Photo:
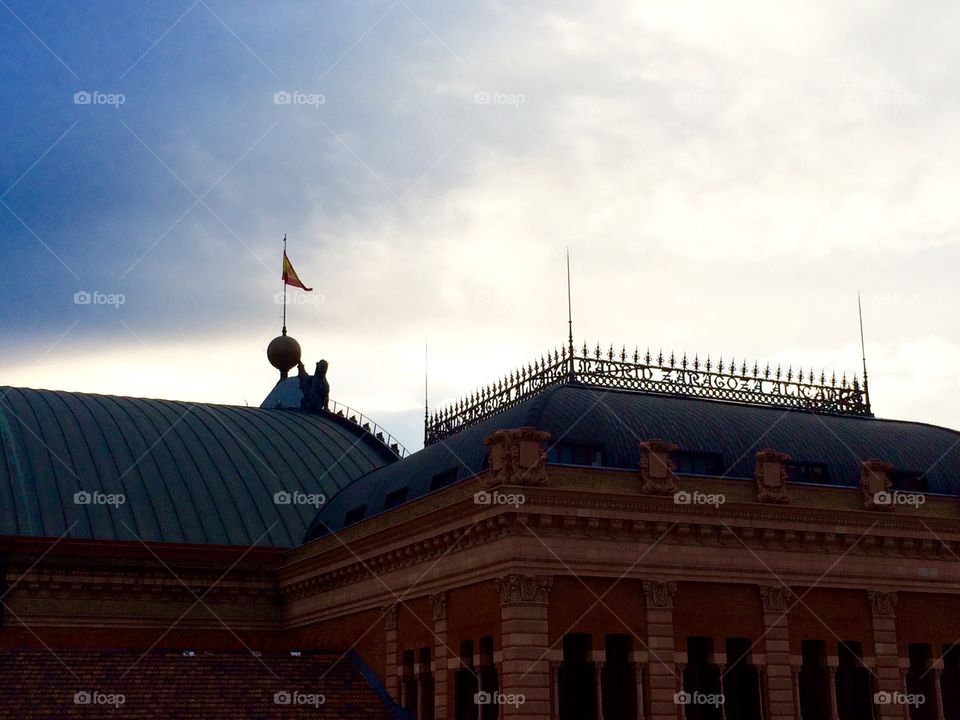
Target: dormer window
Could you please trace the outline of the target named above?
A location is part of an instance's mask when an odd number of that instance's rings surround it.
[[[569,441],[561,441],[548,450],[548,462],[556,464],[591,466],[600,467],[605,465],[605,453],[602,445]]]
[[[349,510],[346,514],[344,520],[344,527],[360,522],[364,518],[366,511],[366,505],[364,504]]]
[[[409,492],[409,486],[405,486],[392,492],[386,496],[383,507],[384,511],[389,510],[402,504],[407,501]]]
[[[678,450],[673,453],[672,457],[675,467],[674,472],[679,475],[689,475],[720,476],[724,474],[723,457],[721,453],[698,451]]]

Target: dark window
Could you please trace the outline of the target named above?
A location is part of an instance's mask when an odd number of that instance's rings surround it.
[[[934,697],[935,697],[935,685],[934,674],[932,670],[932,648],[930,644],[914,643],[908,645],[909,666],[906,678],[907,693],[921,696],[927,699],[921,704],[908,704],[910,720],[936,720]]]
[[[408,495],[409,487],[405,486],[388,494],[385,499],[383,509],[388,510],[393,508],[406,502]]]
[[[401,685],[402,708],[410,710],[415,710],[417,706],[417,686],[414,663],[415,655],[414,650],[404,650],[402,654],[402,678]]]
[[[827,465],[822,463],[799,461],[792,461],[786,463],[789,481],[793,483],[826,484],[830,484],[829,474]]]
[[[682,475],[696,475],[719,476],[724,474],[722,455],[718,453],[695,451],[679,450],[672,455],[675,466],[675,472]]]
[[[356,523],[362,520],[366,512],[366,505],[364,504],[349,510],[346,514],[344,520],[344,525],[345,527]]]
[[[453,467],[443,471],[434,475],[431,481],[430,490],[432,492],[440,489],[456,482],[458,475],[457,468]]]
[[[825,642],[818,640],[804,640],[801,645],[802,661],[799,680],[799,685],[801,709],[801,717],[805,720],[830,720],[832,716],[829,688],[829,675],[826,663],[826,651]]]
[[[478,646],[479,654],[479,664],[477,668],[480,682],[480,690],[493,696],[499,692],[499,677],[494,661],[494,641],[492,636],[485,636],[480,638]],[[495,703],[482,705],[480,715],[482,720],[500,720],[499,705]]]
[[[435,686],[434,677],[431,668],[431,659],[432,657],[431,648],[424,647],[419,650],[419,663],[420,665],[418,678],[419,682],[420,703],[421,713],[419,720],[434,720],[435,714]]]
[[[694,636],[687,638],[687,646],[688,662],[683,672],[683,688],[689,702],[684,706],[686,720],[718,720],[722,718],[721,682],[719,666],[713,663],[713,643],[711,638]]]
[[[605,465],[605,455],[603,445],[566,441],[555,444],[548,450],[548,462],[567,465],[601,466]]]
[[[838,645],[838,660],[839,664],[836,675],[836,691],[839,720],[871,720],[873,715],[870,671],[862,663],[863,652],[861,643],[854,641],[841,641]]]
[[[460,642],[460,667],[454,672],[454,694],[455,716],[456,720],[479,720],[479,706],[476,701],[476,695],[479,691],[479,677],[473,663],[473,643],[470,639]]]
[[[725,720],[761,720],[761,690],[759,670],[751,661],[751,653],[754,643],[748,638],[735,637],[726,639],[726,667],[724,671],[723,686],[725,697],[724,714]]]
[[[960,717],[960,645],[954,644],[942,647],[943,669],[941,680],[941,686],[944,717],[949,718]]]
[[[926,478],[922,472],[912,471],[895,470],[890,475],[894,490],[912,493],[922,493],[927,490],[926,483]]]
[[[636,676],[631,663],[632,639],[629,635],[612,634],[605,637],[605,658],[601,677],[603,713],[604,720],[634,720],[636,716]]]
[[[594,663],[589,660],[592,640],[589,634],[570,633],[563,637],[563,658],[559,671],[560,675],[558,680],[560,713],[560,720],[578,720],[596,717],[596,687]]]

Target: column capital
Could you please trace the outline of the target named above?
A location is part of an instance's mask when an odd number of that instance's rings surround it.
[[[382,611],[384,616],[385,626],[385,630],[397,630],[398,614],[399,608],[397,604],[394,604],[384,607]]]
[[[496,580],[500,596],[501,605],[520,603],[534,603],[547,604],[549,600],[549,593],[553,583],[552,577],[517,574],[509,574]]]
[[[868,596],[874,615],[879,616],[894,617],[896,613],[897,596],[897,592],[889,592],[870,590]]]
[[[447,612],[448,592],[444,591],[429,596],[429,600],[432,607],[434,620],[441,620],[446,618]]]
[[[677,583],[672,581],[667,582],[653,581],[643,581],[643,588],[646,600],[647,607],[664,608],[672,608],[674,599],[677,589]]]
[[[764,613],[773,613],[782,614],[787,612],[790,606],[790,602],[793,596],[793,592],[788,588],[783,586],[769,586],[763,585],[759,587]]]

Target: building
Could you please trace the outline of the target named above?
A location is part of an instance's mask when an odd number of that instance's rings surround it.
[[[860,381],[682,357],[568,348],[552,353],[427,420],[425,448],[410,455],[372,421],[328,401],[322,374],[287,377],[301,354],[285,340],[270,355],[282,378],[259,409],[3,388],[0,392],[0,561],[4,579],[0,659],[0,717],[101,717],[110,700],[134,717],[309,717],[344,717],[762,720],[960,719],[960,434],[940,427],[875,418]]]

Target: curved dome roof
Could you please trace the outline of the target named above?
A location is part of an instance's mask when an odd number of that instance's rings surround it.
[[[325,495],[328,500],[359,477],[396,460],[396,455],[364,429],[333,415],[232,406],[0,387],[0,535],[39,536],[210,544],[293,546],[299,544],[317,506],[304,503],[277,504],[273,495],[278,492]],[[123,494],[124,503],[98,504],[96,495]],[[87,503],[75,493],[90,493],[93,502]]]
[[[953,494],[960,492],[960,432],[919,423],[862,417],[818,414],[808,411],[598,388],[574,382],[550,388],[491,418],[467,428],[400,461],[355,481],[322,509],[308,532],[308,541],[344,527],[347,513],[364,506],[363,518],[383,512],[388,496],[414,499],[437,488],[469,477],[485,469],[486,449],[482,439],[496,429],[530,425],[549,432],[552,440],[600,449],[604,466],[631,469],[639,467],[639,440],[661,438],[677,444],[681,451],[717,454],[725,477],[753,479],[755,451],[769,447],[791,454],[793,461],[821,465],[826,484],[859,487],[860,459],[877,458],[893,463],[897,471],[925,473],[926,487],[930,493]],[[351,521],[361,513],[353,512]]]

